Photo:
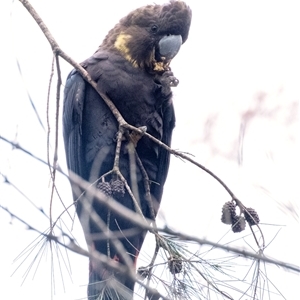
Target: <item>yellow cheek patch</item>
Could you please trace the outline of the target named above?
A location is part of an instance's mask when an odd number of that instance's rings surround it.
[[[130,52],[130,50],[127,45],[128,45],[128,41],[132,38],[132,36],[128,34],[126,34],[122,32],[118,35],[114,44],[115,48],[118,49],[125,58],[125,59],[129,61],[136,67],[137,67],[137,63],[132,59]]]
[[[153,64],[153,69],[154,71],[158,71],[160,72],[162,71],[166,71],[170,68],[169,67],[170,62],[164,63],[166,62],[156,62],[156,60]]]

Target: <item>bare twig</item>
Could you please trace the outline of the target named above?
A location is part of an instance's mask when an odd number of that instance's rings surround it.
[[[144,131],[131,125],[126,122],[113,103],[91,78],[84,68],[65,53],[61,49],[42,20],[31,5],[28,0],[19,0],[24,6],[35,20],[49,42],[55,57],[58,75],[57,89],[55,146],[53,162],[53,166],[50,166],[50,161],[48,157],[52,181],[52,188],[50,206],[50,234],[45,236],[50,240],[59,243],[58,239],[54,237],[52,231],[57,221],[52,222],[52,203],[55,186],[56,171],[60,169],[57,163],[58,135],[58,111],[59,105],[61,80],[59,66],[59,56],[71,64],[94,89],[95,89],[105,102],[115,117],[119,125],[119,131],[114,164],[113,169],[109,172],[117,175],[123,181],[125,186],[135,205],[137,213],[133,212],[112,199],[106,196],[95,188],[94,184],[90,184],[75,174],[71,172],[69,178],[72,183],[86,191],[80,197],[86,197],[88,201],[83,201],[88,206],[87,211],[91,217],[98,225],[104,235],[108,240],[113,235],[102,220],[91,210],[91,199],[95,198],[107,207],[125,218],[129,219],[140,228],[148,230],[156,235],[157,240],[155,253],[149,266],[149,276],[147,284],[140,283],[147,291],[166,299],[154,290],[149,287],[150,279],[153,266],[160,247],[171,253],[167,243],[164,248],[159,241],[160,235],[156,232],[164,232],[175,236],[184,241],[194,241],[201,245],[205,244],[250,258],[257,259],[257,274],[254,292],[254,297],[256,297],[260,267],[262,261],[280,266],[293,271],[300,272],[299,267],[291,265],[265,257],[263,252],[265,248],[265,240],[260,226],[256,224],[260,232],[262,239],[262,246],[259,242],[254,231],[251,229],[253,235],[258,248],[257,254],[222,245],[173,231],[169,228],[156,228],[155,219],[155,214],[152,205],[148,176],[142,164],[137,155],[136,160],[143,175],[146,193],[153,220],[149,220],[144,217],[139,204],[139,200],[133,195],[137,195],[133,186],[133,192],[120,171],[119,166],[120,151],[124,130],[131,130],[146,137],[170,153],[187,161],[198,167],[211,176],[222,186],[243,212],[247,209],[226,184],[214,173],[184,153],[174,150]],[[118,240],[115,238],[111,239],[119,253],[124,256],[125,265],[121,266],[110,259],[106,256],[93,251],[85,254],[91,258],[99,261],[111,269],[120,272],[126,272],[131,279],[137,281],[133,269],[132,265]],[[207,283],[224,296],[227,297],[217,286],[208,279],[200,271],[200,275],[204,278]],[[17,143],[15,147],[22,150]],[[66,244],[60,243],[63,246],[67,248]],[[69,211],[66,206],[64,212]],[[78,246],[72,245],[74,249]],[[78,253],[83,251],[77,249]]]
[[[71,182],[77,185],[86,190],[91,189],[91,193],[93,193],[93,197],[96,197],[101,203],[121,216],[130,220],[137,226],[140,228],[153,232],[153,228],[151,224],[153,220],[147,220],[146,218],[142,218],[140,215],[134,212],[113,199],[108,200],[108,198],[102,197],[102,192],[98,190],[94,187],[89,182],[85,181],[80,177],[76,174],[71,172],[69,178],[64,172],[59,169],[59,172],[68,177]],[[228,246],[213,242],[186,234],[181,232],[175,231],[168,227],[162,228],[157,228],[157,231],[172,235],[183,241],[189,241],[198,243],[200,245],[208,245],[229,252],[233,253],[250,258],[263,260],[262,261],[280,266],[288,270],[291,270],[300,273],[300,267],[284,262],[283,262],[247,251]],[[14,146],[25,153],[46,165],[48,165],[48,163],[37,157],[27,150],[19,145],[4,138],[0,135],[0,139],[1,139]],[[73,205],[72,203],[70,207]]]
[[[98,93],[103,99],[115,117],[119,124],[119,126],[136,132],[141,135],[144,135],[156,143],[161,147],[165,149],[174,155],[182,158],[190,162],[200,168],[211,176],[221,184],[229,194],[232,198],[236,198],[230,188],[216,175],[211,171],[202,165],[183,153],[175,150],[169,147],[165,144],[151,135],[141,129],[131,125],[126,122],[114,104],[105,93],[100,90],[95,81],[93,81],[89,74],[84,68],[65,53],[61,49],[44,23],[37,13],[31,5],[27,0],[19,0],[24,6],[35,20],[43,32],[45,36],[48,40],[51,46],[53,52],[60,56],[72,65],[82,76]]]
[[[11,141],[4,137],[0,135],[0,139],[11,145],[14,148],[20,150],[31,157],[38,161],[47,166],[49,166],[47,162],[40,158],[35,155],[28,150],[24,148],[18,143]],[[57,165],[57,170],[63,175],[67,177],[68,177],[68,175],[62,171],[60,167],[58,166]],[[54,167],[52,166],[51,166],[52,168]]]
[[[80,177],[74,173],[70,173],[70,180],[84,189],[91,189],[91,193],[93,193],[93,196],[99,200],[103,204],[121,216],[130,219],[134,224],[143,229],[148,230],[152,232],[154,228],[150,225],[152,220],[145,219],[131,210],[125,207],[116,201],[110,198],[106,197],[102,197],[102,193]],[[241,250],[233,247],[223,245],[203,239],[179,232],[173,230],[168,227],[158,228],[157,227],[157,231],[172,235],[183,241],[192,241],[197,243],[201,245],[208,245],[230,252],[249,258],[259,259],[268,263],[275,264],[284,268],[298,272],[300,272],[300,267],[296,266],[269,258],[261,254],[256,254],[245,250]]]

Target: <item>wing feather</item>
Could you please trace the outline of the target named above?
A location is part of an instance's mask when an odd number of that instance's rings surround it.
[[[82,117],[85,98],[85,92],[86,84],[82,77],[74,70],[69,74],[67,79],[65,88],[64,97],[63,127],[64,133],[63,131],[66,154],[68,169],[83,177],[82,160]]]

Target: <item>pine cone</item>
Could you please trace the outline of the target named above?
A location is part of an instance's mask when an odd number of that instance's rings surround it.
[[[176,257],[169,257],[168,260],[168,265],[169,269],[172,274],[177,274],[181,272],[182,270],[182,259],[179,257],[178,257],[174,256]]]
[[[100,182],[97,184],[97,188],[105,194],[105,195],[110,196],[111,196],[112,192],[111,186],[109,182]]]
[[[258,224],[260,221],[259,217],[255,209],[251,208],[246,208],[245,212],[244,210],[244,215],[246,220],[250,226],[252,226]]]
[[[222,214],[221,221],[226,224],[231,225],[233,221],[232,221],[236,216],[235,206],[234,201],[229,201],[225,203],[222,208]]]
[[[111,180],[110,182],[111,188],[112,193],[114,197],[123,197],[125,193],[124,183],[120,180],[119,179],[115,180]]]
[[[232,220],[232,231],[235,233],[240,232],[244,230],[245,230],[246,222],[245,223],[245,218],[243,217],[235,216]]]

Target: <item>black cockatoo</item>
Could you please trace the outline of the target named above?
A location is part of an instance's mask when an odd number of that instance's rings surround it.
[[[171,1],[164,5],[149,5],[136,9],[123,18],[119,22],[108,34],[96,52],[81,64],[96,83],[101,92],[110,98],[126,121],[131,125],[141,128],[164,143],[170,146],[175,120],[171,88],[179,83],[168,66],[183,44],[187,40],[191,21],[191,10],[183,1]],[[136,211],[135,204],[117,173],[111,172],[106,176],[102,176],[113,169],[116,150],[117,133],[120,127],[115,117],[99,94],[82,77],[77,71],[73,70],[68,76],[65,88],[63,118],[63,132],[68,168],[131,210]],[[144,216],[151,219],[155,218],[162,196],[164,184],[168,173],[170,155],[167,151],[145,136],[134,136],[131,131],[123,135],[120,153],[119,170],[130,186]],[[114,272],[90,258],[90,268],[88,292],[88,299],[133,299],[134,281],[123,273]],[[91,208],[101,219],[111,232],[115,232],[130,258],[135,263],[147,231],[139,228],[129,220],[110,210],[95,199],[91,199]],[[97,251],[115,260],[120,264],[124,262],[112,241],[99,236],[103,229],[91,215],[91,210],[85,209],[85,201],[89,201],[78,187],[73,185],[73,193],[78,215],[81,222],[90,251]],[[153,210],[149,206],[146,196],[144,170],[147,174]],[[132,147],[127,147],[131,143]]]

